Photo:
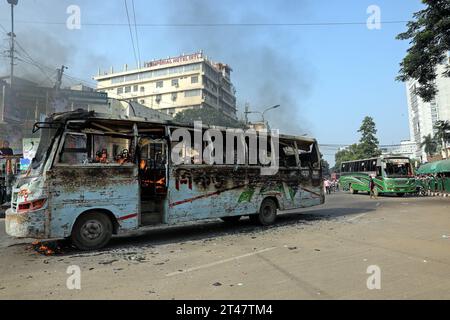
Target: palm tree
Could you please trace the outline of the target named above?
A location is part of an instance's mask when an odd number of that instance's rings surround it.
[[[420,145],[421,148],[424,148],[425,153],[429,156],[431,156],[436,153],[437,149],[437,144],[434,138],[430,134],[426,136],[423,136],[422,141]]]
[[[448,158],[448,155],[447,142],[450,141],[450,121],[444,121],[440,120],[435,123],[434,128],[436,130],[435,139],[441,143],[442,148],[443,148],[445,153],[445,157]]]

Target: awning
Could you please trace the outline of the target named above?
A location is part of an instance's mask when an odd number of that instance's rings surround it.
[[[450,172],[450,159],[445,160],[439,161],[439,163],[437,165],[437,172],[441,173],[446,172]]]
[[[418,174],[433,174],[437,173],[450,172],[450,159],[446,159],[448,160],[437,161],[421,165],[417,171]]]

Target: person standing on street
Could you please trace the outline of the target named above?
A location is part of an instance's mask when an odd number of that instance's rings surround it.
[[[370,176],[369,184],[370,192],[370,199],[374,198],[377,199],[377,194],[374,192],[376,192],[375,188],[375,184],[374,180],[372,176]]]
[[[325,189],[327,194],[331,194],[330,187],[330,181],[327,179],[325,179],[324,183]]]

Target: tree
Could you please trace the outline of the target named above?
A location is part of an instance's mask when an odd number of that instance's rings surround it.
[[[365,158],[377,157],[381,154],[381,150],[378,148],[379,142],[376,136],[377,131],[375,123],[372,117],[366,116],[364,119],[358,132],[361,133],[361,137],[359,147],[360,152],[362,157]]]
[[[381,150],[378,148],[379,142],[376,136],[377,131],[375,123],[372,117],[366,116],[363,120],[360,128],[357,132],[361,133],[361,137],[358,143],[353,144],[342,150],[338,151],[335,155],[335,165],[334,170],[339,171],[342,162],[349,161],[357,160],[367,158],[377,157],[381,154]]]
[[[203,124],[208,125],[213,125],[226,127],[237,128],[244,128],[245,124],[226,115],[222,112],[212,108],[207,107],[200,109],[190,109],[182,111],[176,114],[174,118],[174,121],[187,124],[191,124],[195,121],[202,121]]]
[[[420,145],[421,148],[424,148],[425,153],[429,156],[431,156],[436,153],[437,149],[437,144],[434,138],[433,138],[430,133],[429,135],[423,137],[422,141]]]
[[[322,159],[321,162],[322,168],[322,172],[324,176],[329,176],[330,174],[330,166],[328,162],[324,159]]]
[[[437,76],[436,71],[436,67],[444,62],[450,49],[450,1],[446,0],[421,0],[428,7],[413,14],[414,20],[407,23],[408,30],[398,35],[396,39],[403,40],[410,40],[411,46],[408,50],[406,55],[400,65],[401,67],[397,79],[404,82],[412,79],[416,79],[420,85],[415,89],[415,93],[419,95],[423,100],[429,102],[434,98],[437,92],[436,86],[434,82]],[[448,66],[443,76],[450,77],[450,69]]]
[[[435,141],[439,141],[440,144],[445,153],[447,159],[448,155],[447,142],[450,141],[450,121],[444,121],[440,120],[435,123],[434,128],[436,131],[435,137]]]
[[[360,147],[358,144],[352,144],[346,148],[337,152],[335,155],[335,162],[334,171],[340,171],[341,163],[347,161],[357,160],[362,158],[362,155]]]

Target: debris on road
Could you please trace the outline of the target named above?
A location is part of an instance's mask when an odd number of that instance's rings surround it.
[[[25,248],[29,249],[33,249],[38,253],[48,256],[63,254],[64,253],[62,249],[61,242],[59,241],[52,241],[44,242],[36,241],[31,244],[32,245]]]
[[[114,260],[103,261],[99,262],[99,264],[106,265],[111,264],[118,261],[117,259],[112,259]]]

